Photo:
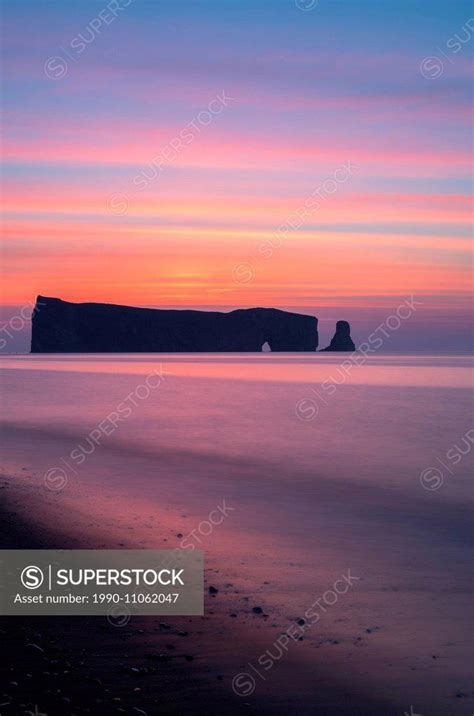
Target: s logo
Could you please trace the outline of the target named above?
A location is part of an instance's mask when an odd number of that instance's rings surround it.
[[[42,571],[39,567],[31,565],[24,568],[21,573],[21,581],[24,587],[28,589],[35,589],[39,588],[42,584],[44,580],[44,575]]]

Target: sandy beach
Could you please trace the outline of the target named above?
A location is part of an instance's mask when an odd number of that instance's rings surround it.
[[[243,713],[282,713],[290,707],[292,713],[334,712],[340,714],[400,713],[394,705],[362,688],[358,691],[347,672],[356,668],[362,686],[362,676],[373,675],[381,655],[390,658],[377,639],[384,628],[370,621],[369,626],[351,634],[350,640],[340,636],[346,632],[344,611],[335,605],[328,624],[301,630],[304,639],[282,648],[278,641],[282,632],[302,619],[288,616],[286,624],[279,615],[253,613],[262,604],[270,605],[276,596],[268,581],[252,584],[237,570],[229,570],[224,561],[211,559],[207,571],[207,585],[218,589],[217,596],[206,595],[206,617],[196,618],[133,617],[123,624],[123,613],[106,618],[60,618],[2,619],[2,631],[10,657],[7,667],[3,713],[29,712],[34,704],[47,713],[163,713],[168,714]],[[122,524],[114,519],[114,512],[105,510],[99,521],[93,512],[78,514],[74,500],[42,500],[32,475],[3,476],[1,486],[6,497],[3,517],[7,536],[3,546],[19,548],[115,548],[136,546],[141,530],[129,526],[126,543],[123,536],[126,520],[137,521],[131,510]],[[237,696],[231,686],[236,673],[248,676],[237,683],[247,690],[249,674],[257,678],[252,667],[261,669],[262,681],[248,699]],[[157,540],[180,544],[166,519],[162,527],[154,530]],[[273,672],[266,674],[257,661],[264,654],[274,661]],[[416,671],[437,668],[413,658],[413,685],[417,683]],[[454,701],[452,713],[466,713]],[[90,495],[90,506],[98,501],[98,494]],[[405,679],[403,665],[399,665],[399,679]],[[278,685],[281,678],[285,679],[285,693]],[[247,663],[242,660],[243,653],[251,655]],[[358,609],[366,611],[358,598]],[[442,656],[431,655],[432,662]],[[312,649],[319,649],[316,659]],[[233,583],[228,582],[232,571]]]
[[[243,713],[282,713],[291,707],[291,713],[396,714],[400,709],[364,687],[364,677],[375,681],[380,658],[392,663],[393,675],[405,689],[409,670],[413,689],[420,688],[420,675],[439,673],[438,659],[443,661],[468,646],[459,633],[440,650],[435,642],[425,659],[400,660],[382,643],[386,623],[380,615],[354,630],[353,603],[348,618],[344,605],[333,605],[326,621],[302,631],[303,641],[292,642],[283,650],[277,640],[290,625],[298,622],[297,614],[281,618],[281,595],[267,581],[251,583],[241,570],[229,568],[229,560],[222,557],[209,559],[205,581],[219,590],[214,597],[206,594],[206,617],[199,618],[133,617],[123,625],[121,613],[115,618],[3,618],[1,630],[10,656],[6,670],[2,713],[27,713],[35,704],[46,713],[162,713],[166,714]],[[95,493],[82,497],[82,511],[77,510],[77,497],[49,499],[33,477],[23,470],[22,474],[3,476],[0,484],[4,497],[5,548],[118,548],[140,545],[143,530],[133,509],[117,521],[113,504],[98,519],[92,504],[107,504],[105,497]],[[260,667],[264,679],[248,698],[236,696],[231,685],[236,673],[252,674],[262,654],[268,654],[275,664],[268,674]],[[168,514],[153,527],[155,547],[166,541],[176,547],[181,543],[172,521],[183,522],[181,517]],[[463,701],[473,694],[458,692],[453,695],[451,714],[467,714]],[[370,610],[360,594],[356,599],[357,621]],[[396,593],[389,598],[400,609],[403,604]],[[353,673],[359,677],[360,691],[354,687]],[[285,691],[283,695],[278,683],[285,678]],[[252,612],[263,604],[264,615]],[[277,596],[276,616],[271,606]],[[242,688],[247,688],[248,680],[242,680]],[[202,707],[203,699],[211,702]]]
[[[326,707],[339,714],[368,713],[397,713],[381,699],[360,692],[337,678],[335,658],[327,653],[318,669],[310,670],[305,662],[305,646],[300,641],[282,651],[275,644],[285,624],[271,622],[271,615],[253,613],[263,601],[252,594],[263,589],[241,589],[223,579],[225,571],[215,564],[207,570],[207,582],[219,590],[215,596],[206,595],[206,617],[133,617],[123,623],[123,612],[109,617],[39,618],[3,618],[1,622],[2,636],[9,658],[3,670],[4,690],[2,714],[34,713],[34,707],[48,714],[91,713],[163,714],[282,713],[289,707],[303,713],[325,712]],[[22,475],[19,479],[2,477],[1,484],[7,499],[2,517],[8,537],[4,542],[5,548],[68,548],[119,547],[125,544],[119,527],[115,535],[108,524],[100,545],[87,534],[100,534],[101,525],[75,520],[68,534],[62,529],[70,520],[68,507],[54,510],[55,529],[40,527],[48,517],[49,507],[38,502],[37,494],[25,500],[24,482],[29,476]],[[279,674],[259,685],[259,694],[249,700],[233,692],[232,681],[236,673],[253,673],[251,667],[241,659],[243,654],[260,655],[268,650],[274,655]],[[338,643],[320,634],[318,647],[324,652]],[[358,647],[367,646],[369,635],[362,633],[353,643]],[[278,688],[278,679],[289,677],[283,695]],[[34,525],[28,516],[33,511],[42,516]],[[133,531],[125,546],[135,545]],[[170,534],[165,528],[161,534]]]

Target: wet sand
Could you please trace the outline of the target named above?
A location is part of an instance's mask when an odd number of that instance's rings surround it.
[[[133,617],[126,625],[116,626],[105,617],[45,618],[2,618],[2,634],[9,657],[5,679],[2,714],[27,713],[35,705],[46,714],[92,713],[97,714],[237,714],[245,713],[266,714],[400,714],[400,707],[383,688],[384,672],[390,668],[399,684],[402,702],[405,690],[423,689],[428,672],[446,679],[446,663],[452,654],[469,645],[460,643],[459,632],[440,649],[433,641],[432,649],[420,659],[416,633],[413,637],[414,657],[394,653],[384,631],[391,629],[379,613],[370,620],[366,594],[350,595],[330,608],[318,625],[302,628],[302,641],[291,641],[285,650],[278,645],[279,636],[302,618],[285,607],[285,595],[271,581],[271,571],[252,583],[244,571],[219,555],[206,560],[205,617]],[[94,491],[82,495],[79,511],[77,490],[68,496],[44,490],[35,476],[22,469],[20,474],[2,476],[4,548],[117,548],[179,546],[180,540],[174,522],[183,523],[166,509],[153,525],[153,538],[143,545],[143,527],[133,506],[117,520],[117,504]],[[429,714],[469,715],[474,691],[456,690],[454,679],[448,712],[442,703]],[[405,599],[394,591],[388,601],[403,617]],[[274,663],[268,672],[259,665],[259,657],[266,654]],[[232,684],[237,673],[243,675],[236,685],[244,692],[236,694]],[[315,591],[321,595],[327,585],[322,578]],[[209,585],[219,590],[215,596],[209,594]],[[469,667],[467,661],[464,678],[468,684]],[[101,504],[100,518],[92,507]],[[254,607],[261,607],[262,614],[253,613]],[[440,700],[433,686],[434,702]]]
[[[235,673],[235,654],[263,654],[268,648],[277,657],[279,653],[274,643],[283,630],[266,614],[255,614],[253,610],[259,600],[253,600],[251,588],[244,594],[228,582],[223,583],[218,567],[206,570],[207,586],[216,584],[217,594],[211,596],[206,588],[206,614],[202,617],[132,617],[127,623],[104,617],[4,617],[0,619],[2,639],[7,657],[1,670],[2,714],[44,713],[49,714],[158,714],[281,714],[286,713],[395,714],[396,710],[381,699],[357,693],[353,686],[340,679],[332,659],[322,655],[320,667],[310,673],[299,651],[305,647],[298,641],[282,652],[284,658],[275,662],[276,673],[247,698],[234,692],[232,684]],[[31,487],[35,480],[23,471],[22,475],[0,477],[0,487],[4,500],[0,515],[4,527],[2,548],[114,548],[135,546],[133,533],[124,544],[121,529],[115,536],[110,528],[97,539],[101,532],[101,525],[73,520],[69,533],[64,530],[70,507],[60,500],[51,512],[51,503],[42,505],[41,492]],[[369,640],[367,633],[354,641],[359,649]],[[252,673],[252,668],[242,659],[241,672]],[[321,646],[336,646],[330,639],[322,639]],[[281,692],[278,684],[281,679],[289,679]],[[47,514],[56,515],[53,522],[44,522]],[[163,540],[168,532],[165,527],[157,539]],[[239,681],[245,689],[247,681]]]

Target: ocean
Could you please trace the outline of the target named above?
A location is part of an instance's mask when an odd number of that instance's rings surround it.
[[[472,528],[472,479],[474,432],[472,408],[472,358],[465,356],[383,355],[360,357],[356,363],[349,355],[267,354],[157,355],[35,355],[2,357],[3,436],[5,445],[2,468],[24,491],[27,520],[67,532],[75,545],[105,546],[114,538],[119,546],[203,549],[207,579],[225,593],[225,609],[215,619],[237,614],[227,634],[229,670],[251,672],[256,693],[290,692],[303,714],[314,682],[312,668],[335,673],[401,710],[415,703],[422,714],[464,713],[462,700],[455,695],[467,689],[469,644]],[[301,639],[283,651],[274,644],[278,633],[302,619]],[[248,604],[258,604],[267,617],[255,624],[247,613]],[[310,626],[309,609],[318,616]],[[211,661],[216,647],[207,650]]]

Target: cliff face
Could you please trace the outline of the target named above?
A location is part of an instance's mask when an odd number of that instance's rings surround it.
[[[331,341],[329,346],[322,350],[321,352],[332,351],[341,351],[350,352],[355,351],[355,346],[350,335],[350,325],[347,321],[341,320],[336,322],[336,331]]]
[[[273,309],[261,308],[237,310],[227,313],[186,310],[162,310],[93,303],[74,304],[60,299],[38,296],[32,322],[31,353],[158,352],[259,352],[266,341],[273,351],[315,351],[318,345],[317,318]]]

